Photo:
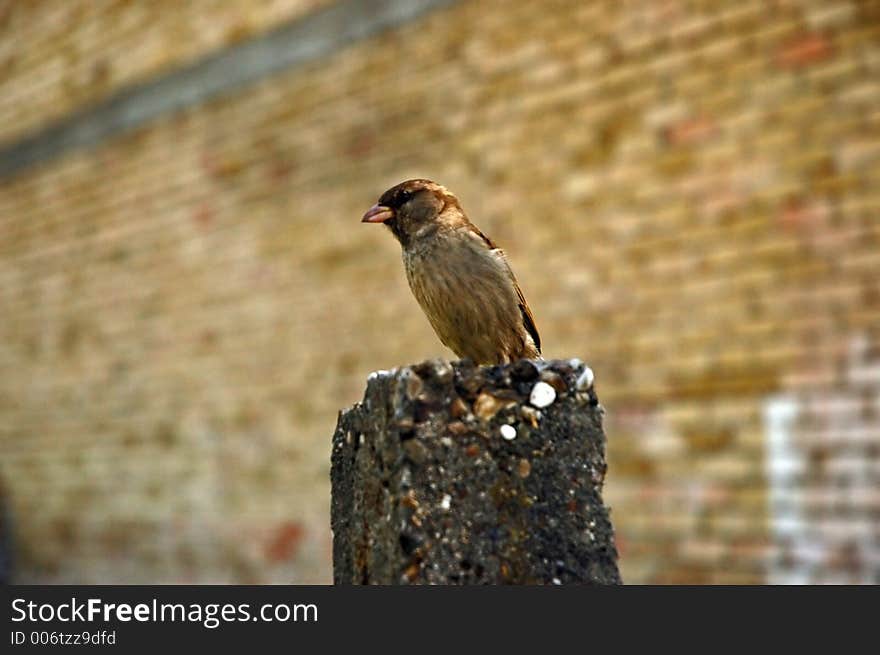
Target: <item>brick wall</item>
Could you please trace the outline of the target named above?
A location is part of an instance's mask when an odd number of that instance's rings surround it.
[[[627,582],[879,581],[880,571],[880,179],[880,5],[876,2],[463,2],[314,62],[267,78],[229,97],[195,106],[0,180],[0,470],[17,531],[19,581],[78,582],[329,582],[329,443],[338,409],[359,399],[369,371],[450,354],[439,345],[407,289],[396,244],[383,230],[357,222],[383,189],[405,177],[431,176],[455,191],[474,220],[507,249],[539,324],[547,357],[579,356],[593,366],[608,419],[610,469],[607,488]],[[6,7],[0,122],[6,142],[106,92],[84,89],[61,102],[63,82],[31,70],[80,70],[27,15],[49,9]],[[222,45],[219,36],[181,47],[159,5],[148,5],[149,35],[113,28],[88,7],[67,29],[81,63],[128,52],[122,84]],[[314,3],[293,3],[262,16],[231,2],[215,24],[209,1],[189,20],[218,35],[221,25],[255,24],[254,34]],[[121,22],[130,5],[98,5]]]
[[[190,62],[219,48],[240,42],[280,23],[307,14],[332,0],[266,0],[256,3],[245,0],[199,0],[195,2],[180,2],[176,0],[152,0],[146,3],[128,0],[42,0],[38,2],[19,2],[7,0],[0,7],[0,93],[0,143],[13,139],[16,135],[36,130],[76,110],[92,105],[128,84],[136,83]]]

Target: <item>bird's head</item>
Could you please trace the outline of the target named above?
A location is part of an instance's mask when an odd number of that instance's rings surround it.
[[[446,212],[451,208],[460,210],[457,198],[441,185],[426,179],[413,179],[401,183],[389,189],[382,194],[377,203],[366,212],[361,221],[367,223],[384,223],[405,248],[414,240],[433,234],[445,222],[459,220],[460,212]]]

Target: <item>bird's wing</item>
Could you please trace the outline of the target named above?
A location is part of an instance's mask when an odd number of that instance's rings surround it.
[[[524,325],[527,331],[533,338],[537,352],[541,354],[541,343],[539,334],[535,324],[533,316],[521,290],[515,279],[513,279],[514,284],[519,300],[519,308],[522,315]]]
[[[500,248],[487,236],[483,233],[475,226],[472,223],[470,226],[474,232],[486,245],[491,250],[497,254],[499,259],[503,264],[514,286],[518,299],[518,303],[522,318],[524,327],[534,341],[536,350],[541,354],[541,344],[540,337],[533,316],[522,291],[508,262],[504,251]]]

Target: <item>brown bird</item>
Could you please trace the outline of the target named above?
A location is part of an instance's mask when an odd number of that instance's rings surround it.
[[[531,312],[503,252],[468,219],[455,196],[442,186],[426,179],[413,179],[401,183],[387,190],[362,218],[362,222],[385,224],[401,244],[403,261],[410,288],[442,343],[462,358],[468,358],[479,364],[500,364],[524,358],[533,359],[540,358],[540,338]]]

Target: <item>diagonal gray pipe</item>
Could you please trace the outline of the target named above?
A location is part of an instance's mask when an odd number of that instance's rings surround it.
[[[353,43],[414,20],[429,11],[453,4],[457,0],[342,0],[326,8],[251,40],[211,55],[191,65],[149,81],[125,88],[104,101],[69,115],[56,123],[7,146],[0,146],[0,178],[13,175],[35,164],[52,159],[71,150],[93,146],[112,136],[134,129],[153,119],[231,92],[279,71],[286,70],[330,54]]]

